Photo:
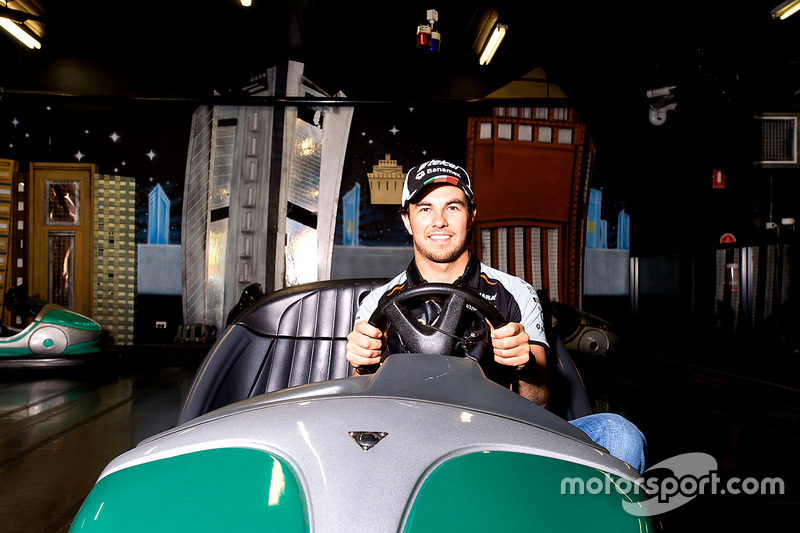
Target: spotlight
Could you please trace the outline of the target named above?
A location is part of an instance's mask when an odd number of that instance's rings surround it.
[[[420,25],[417,27],[416,42],[416,47],[423,49],[428,49],[430,45],[432,30],[429,25]]]
[[[435,10],[427,10],[427,23],[422,24],[417,27],[416,40],[416,44],[417,48],[436,53],[440,52],[441,40],[441,36],[439,32],[434,30],[435,23],[438,22],[438,12]]]

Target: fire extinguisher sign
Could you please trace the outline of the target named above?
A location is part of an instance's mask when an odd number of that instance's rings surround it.
[[[713,189],[725,189],[725,173],[721,170],[713,170]]]

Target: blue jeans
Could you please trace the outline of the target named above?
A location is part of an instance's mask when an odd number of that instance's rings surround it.
[[[610,454],[625,462],[641,473],[645,466],[645,459],[646,439],[639,429],[632,423],[620,415],[612,413],[599,413],[589,415],[570,421],[571,424],[586,433],[592,441],[608,450]]]

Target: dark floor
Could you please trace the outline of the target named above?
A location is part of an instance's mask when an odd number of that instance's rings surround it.
[[[698,496],[681,507],[655,518],[668,531],[733,531],[783,529],[796,521],[795,515],[800,509],[800,462],[797,457],[800,440],[800,353],[784,349],[765,350],[766,342],[702,335],[701,340],[684,338],[678,342],[665,332],[663,338],[651,333],[644,339],[632,339],[614,356],[603,362],[581,362],[592,396],[601,400],[600,407],[625,414],[641,428],[648,440],[648,467],[681,454],[700,452],[713,456],[717,462],[717,475],[721,482],[716,493]],[[722,494],[725,482],[734,481],[736,487],[753,487],[753,480],[768,483],[770,478],[781,478],[785,489],[782,495],[754,494]],[[661,469],[648,473],[655,476],[668,476],[673,472]]]
[[[195,353],[188,354],[148,347],[138,354],[108,354],[112,364],[92,364],[60,369],[10,370],[0,368],[0,532],[45,532],[66,531],[85,497],[106,464],[116,456],[134,446],[143,439],[173,426],[202,356]]]
[[[608,359],[578,361],[599,409],[621,412],[639,424],[649,440],[649,465],[683,453],[702,452],[712,455],[718,462],[718,475],[721,480],[782,478],[785,490],[784,495],[703,495],[655,519],[667,531],[736,531],[786,525],[800,509],[800,462],[795,458],[800,440],[800,393],[797,354],[780,355],[752,352],[740,345],[710,342],[705,347],[671,352],[661,347],[630,343]],[[142,438],[172,427],[202,354],[177,347],[122,354],[115,365],[52,371],[0,371],[0,532],[65,531],[103,467],[115,456],[136,445]]]

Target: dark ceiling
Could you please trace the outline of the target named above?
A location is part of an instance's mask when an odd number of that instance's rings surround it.
[[[44,8],[46,33],[42,51],[21,50],[3,31],[0,48],[3,57],[2,86],[9,90],[22,89],[95,94],[150,94],[195,95],[238,86],[247,76],[288,57],[305,62],[308,76],[328,91],[342,90],[353,98],[475,98],[540,66],[588,111],[623,103],[645,102],[645,89],[677,84],[687,98],[716,99],[720,102],[762,98],[781,106],[793,102],[798,84],[798,21],[772,22],[769,12],[778,0],[753,0],[736,4],[721,1],[625,2],[564,2],[452,0],[385,2],[310,0],[256,0],[246,9],[236,0],[133,2],[34,0]],[[494,61],[487,67],[479,67],[472,50],[478,28],[493,9],[510,30]],[[414,48],[415,30],[431,7],[439,11],[442,51],[436,58]]]
[[[636,2],[438,0],[386,2],[311,0],[256,0],[246,9],[236,0],[196,0],[190,1],[26,0],[44,7],[46,32],[41,51],[22,50],[6,32],[0,32],[0,85],[8,96],[21,93],[72,94],[89,97],[145,95],[168,100],[234,93],[253,75],[287,58],[304,62],[306,77],[331,94],[341,90],[352,99],[412,101],[428,100],[465,101],[479,98],[540,66],[566,92],[588,126],[599,151],[596,178],[611,183],[615,175],[627,183],[643,181],[640,191],[647,193],[647,177],[666,178],[661,187],[688,190],[678,175],[739,164],[754,111],[797,111],[800,88],[800,14],[783,22],[771,20],[770,11],[780,0]],[[473,48],[480,25],[493,10],[510,29],[491,65],[479,67]],[[662,127],[649,124],[647,89],[676,85],[677,108]],[[435,57],[415,48],[416,26],[424,22],[427,9],[437,9],[443,49]]]

